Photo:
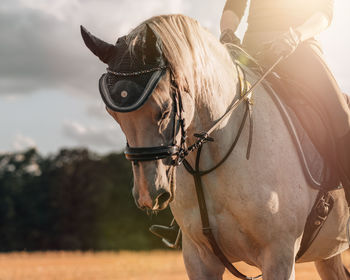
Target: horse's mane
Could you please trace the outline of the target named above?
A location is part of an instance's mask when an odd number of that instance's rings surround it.
[[[226,49],[212,34],[205,29],[201,27],[197,21],[189,17],[182,15],[167,15],[163,16],[157,16],[149,19],[138,26],[128,36],[130,42],[136,42],[145,35],[146,24],[150,26],[154,32],[158,34],[162,42],[162,51],[174,75],[180,91],[186,91],[191,94],[194,98],[200,98],[209,102],[214,98],[208,98],[212,95],[218,96],[223,93],[233,92],[233,85],[235,82],[235,73],[234,66]],[[135,44],[130,44],[131,51],[133,51]]]

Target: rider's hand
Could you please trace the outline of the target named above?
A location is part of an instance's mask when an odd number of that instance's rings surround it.
[[[223,30],[220,37],[220,41],[222,44],[229,43],[234,44],[240,46],[241,44],[241,42],[239,38],[237,37],[232,29],[226,28],[228,29]]]
[[[280,57],[286,58],[292,54],[296,49],[301,42],[299,34],[291,28],[288,32],[284,33],[278,37],[276,39],[264,44],[262,51],[257,54],[257,58],[259,61],[272,63],[272,62]]]

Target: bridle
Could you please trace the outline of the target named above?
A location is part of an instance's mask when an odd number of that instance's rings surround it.
[[[173,140],[171,145],[167,146],[139,147],[131,147],[127,144],[125,155],[127,159],[137,164],[140,161],[153,161],[161,159],[171,158],[171,166],[179,166],[182,162],[186,170],[192,175],[194,180],[199,207],[202,224],[202,232],[206,237],[212,249],[215,254],[229,271],[235,276],[240,279],[251,280],[259,279],[263,276],[250,277],[246,276],[236,269],[224,254],[217,243],[209,223],[209,218],[203,188],[202,177],[216,169],[224,163],[236,146],[244,127],[248,114],[250,121],[249,138],[246,157],[249,158],[252,141],[252,111],[251,92],[258,86],[284,57],[280,57],[261,77],[251,88],[241,93],[240,98],[234,101],[228,108],[224,115],[216,121],[216,122],[208,131],[200,133],[194,134],[197,139],[193,144],[187,147],[186,143],[187,135],[185,127],[184,111],[181,96],[173,78],[171,79],[173,88],[172,96],[174,107],[173,132]],[[199,164],[203,143],[215,141],[210,136],[225,119],[245,101],[246,109],[240,126],[234,141],[223,159],[213,167],[202,172],[199,168]],[[186,159],[190,152],[197,151],[194,169]],[[176,137],[179,132],[181,133],[181,139],[179,145],[177,145]]]
[[[190,152],[192,152],[200,148],[205,142],[212,142],[215,140],[209,136],[234,110],[236,110],[240,104],[247,101],[248,106],[250,101],[250,95],[253,91],[266,77],[282,59],[282,56],[273,64],[251,88],[242,93],[240,98],[232,103],[222,117],[218,119],[214,125],[208,130],[206,132],[196,133],[194,135],[197,139],[193,144],[187,147],[186,143],[187,135],[185,127],[184,110],[181,95],[172,74],[171,75],[171,82],[173,90],[172,95],[174,110],[172,144],[167,146],[137,147],[130,147],[128,143],[124,153],[127,159],[133,162],[144,161],[151,161],[168,158],[172,158],[171,165],[178,166],[183,162]],[[180,129],[181,137],[180,144],[177,146],[176,136]],[[248,147],[247,158],[249,158],[249,155],[251,143],[251,136],[250,138]],[[114,74],[115,72],[110,71],[108,72]]]

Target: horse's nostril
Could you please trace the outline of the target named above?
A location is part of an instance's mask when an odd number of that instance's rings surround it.
[[[146,211],[146,207],[144,206],[138,206],[140,210],[144,211],[145,209]]]
[[[158,205],[161,205],[168,201],[170,198],[170,194],[169,192],[165,192],[161,194],[157,197]]]

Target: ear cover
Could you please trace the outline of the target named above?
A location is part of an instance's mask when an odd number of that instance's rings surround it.
[[[96,37],[89,32],[83,26],[79,26],[81,27],[81,34],[85,44],[90,50],[92,52],[103,62],[107,64],[116,54],[117,53],[117,49],[114,45],[107,43]]]
[[[143,52],[146,58],[146,64],[159,64],[159,63],[163,58],[161,47],[161,40],[157,34],[156,34],[148,24],[146,24],[146,35],[143,44]]]
[[[166,62],[163,56],[161,48],[161,40],[148,24],[139,36],[131,43],[135,43],[133,52],[130,51],[130,42],[127,36],[120,37],[117,41],[115,46],[106,43],[90,34],[86,29],[82,27],[82,35],[87,46],[93,52],[103,61],[108,64],[107,73],[103,74],[99,82],[99,89],[103,100],[109,109],[119,112],[130,112],[136,110],[142,106],[151,95],[166,72]]]

